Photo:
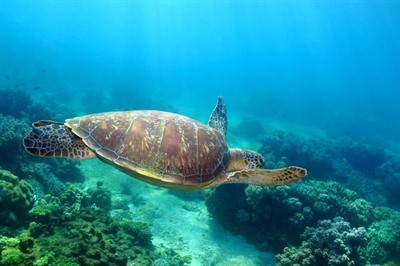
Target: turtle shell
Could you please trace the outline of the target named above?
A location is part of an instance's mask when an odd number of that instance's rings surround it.
[[[66,125],[71,128],[73,133],[80,137],[86,145],[96,153],[100,159],[116,167],[134,177],[152,184],[164,187],[185,190],[191,190],[209,185],[224,171],[229,159],[229,152],[224,136],[215,129],[182,115],[158,111],[129,111],[127,112],[116,112],[95,114],[66,120]]]

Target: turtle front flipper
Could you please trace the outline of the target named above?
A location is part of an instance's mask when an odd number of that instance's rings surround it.
[[[57,122],[52,123],[51,121],[39,121],[33,124],[33,128],[29,134],[23,139],[23,144],[28,153],[38,156],[45,157],[60,157],[78,159],[87,159],[96,157],[95,153],[90,150],[83,142],[81,138],[72,133],[70,129],[61,123]]]
[[[300,167],[294,166],[289,167],[271,170],[267,169],[247,169],[229,173],[224,183],[241,183],[252,184],[262,186],[275,186],[286,185],[294,182],[299,180],[307,175],[306,169]]]

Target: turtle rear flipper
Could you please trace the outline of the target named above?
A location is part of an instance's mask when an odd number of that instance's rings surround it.
[[[300,167],[294,166],[289,167],[271,170],[267,169],[247,169],[234,172],[229,175],[224,183],[244,183],[257,185],[262,186],[273,186],[286,185],[299,180],[307,175],[306,169]]]
[[[223,136],[226,136],[227,128],[227,120],[226,109],[222,96],[219,96],[217,102],[217,103],[209,119],[208,125],[213,128],[220,132]]]
[[[43,157],[60,157],[76,159],[87,159],[97,157],[83,142],[80,138],[73,134],[69,128],[59,122],[51,123],[46,121],[46,123],[41,122],[33,123],[34,127],[28,135],[23,140],[23,144],[25,148],[30,154]]]

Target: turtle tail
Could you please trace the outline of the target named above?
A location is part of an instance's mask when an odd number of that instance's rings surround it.
[[[66,126],[62,123],[50,121],[38,121],[33,124],[33,128],[27,136],[23,140],[23,144],[27,152],[33,155],[44,157],[58,157],[78,159],[87,159],[96,157],[95,153],[90,150],[83,142],[81,138],[72,133],[71,129]]]

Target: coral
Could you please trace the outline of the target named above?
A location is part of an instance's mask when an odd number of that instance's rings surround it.
[[[307,227],[301,237],[304,240],[299,248],[285,248],[284,253],[276,255],[276,258],[280,265],[363,265],[366,261],[359,252],[361,246],[366,245],[367,241],[367,233],[364,227],[355,228],[351,228],[350,224],[340,217],[337,217],[332,220],[326,220],[318,221],[317,227]]]
[[[380,180],[384,180],[384,187],[388,194],[388,199],[389,203],[393,203],[398,204],[400,203],[400,193],[398,193],[400,190],[400,156],[394,156],[388,160],[384,163],[376,168],[376,174]]]
[[[99,208],[105,208],[109,209],[111,206],[111,196],[110,192],[102,188],[102,182],[98,182],[97,184],[97,188],[93,190],[89,190],[88,193],[90,195],[88,199],[87,200],[87,204],[89,205],[93,205]]]
[[[0,90],[0,149],[2,152],[0,156],[0,165],[5,168],[11,171],[19,176],[33,179],[40,178],[36,172],[34,164],[38,162],[42,162],[41,158],[28,155],[25,151],[22,144],[22,139],[30,130],[30,123],[40,119],[52,119],[55,117],[45,107],[34,103],[29,96],[25,92],[10,90]],[[85,179],[77,167],[77,162],[69,160],[47,160],[47,164],[51,166],[51,173],[62,181],[82,181]]]
[[[42,198],[34,203],[33,207],[29,212],[30,217],[36,222],[50,224],[50,221],[56,219],[59,215],[57,214],[61,211],[60,208],[60,201],[59,199],[48,194],[49,195],[46,195]]]
[[[147,224],[126,219],[114,218],[109,214],[109,207],[111,200],[111,195],[99,182],[96,188],[84,191],[70,184],[59,196],[46,195],[34,204],[30,213],[31,221],[27,230],[16,239],[12,250],[16,255],[22,255],[16,259],[25,259],[23,265],[128,265],[132,264],[139,265],[151,265],[157,258],[165,260],[171,265],[182,265],[189,259],[174,252],[173,259],[167,256],[172,252],[160,248],[154,247],[152,243],[152,235]]]
[[[24,160],[22,171],[23,174],[28,177],[28,181],[34,189],[35,193],[39,198],[45,194],[60,195],[65,187],[64,182],[71,181],[80,182],[84,181],[84,177],[78,167],[78,163],[74,161],[68,160],[59,159],[55,160],[45,159],[29,156],[29,160]]]
[[[127,219],[122,219],[119,224],[123,229],[125,232],[131,235],[137,235],[138,237],[136,241],[141,246],[147,247],[151,247],[151,243],[152,235],[149,229],[149,225],[147,223],[135,222],[132,221]]]
[[[0,150],[2,151],[0,155],[0,164],[1,166],[10,170],[19,175],[22,174],[20,170],[23,166],[23,161],[21,160],[24,153],[21,140],[24,136],[30,130],[28,124],[24,122],[9,116],[4,116],[0,113]]]
[[[356,193],[335,182],[325,182],[309,180],[301,182],[288,186],[269,187],[249,186],[219,186],[208,199],[206,204],[211,214],[227,229],[236,234],[241,234],[260,248],[267,247],[279,253],[288,244],[300,245],[300,240],[298,236],[305,230],[306,226],[316,226],[318,220],[331,219],[337,216],[342,216],[354,226],[369,226],[373,220],[373,206],[364,200],[359,198]]]
[[[65,189],[65,185],[51,172],[51,166],[45,163],[35,163],[34,166],[35,175],[40,183],[43,185],[44,191],[47,194],[55,195],[57,196],[61,194],[64,190]]]
[[[371,239],[368,244],[365,251],[366,256],[370,262],[378,264],[382,264],[387,263],[391,260],[394,260],[399,265],[400,263],[400,213],[394,211],[389,209],[380,208],[380,209],[375,210],[376,220],[368,229],[368,235]],[[380,217],[385,218],[380,221]]]
[[[28,254],[24,253],[20,248],[20,242],[18,239],[14,238],[2,237],[0,240],[0,249],[1,253],[0,260],[0,265],[28,265]]]
[[[33,265],[36,266],[46,266],[52,264],[55,260],[55,253],[50,251],[50,252],[42,257],[36,260]],[[75,265],[77,264],[73,264],[71,265]],[[62,264],[65,265],[67,264]]]
[[[388,198],[391,201],[396,200],[396,204],[400,204],[400,198],[396,192],[399,189],[400,163],[396,156],[389,153],[381,148],[357,142],[349,138],[344,137],[335,139],[308,139],[292,134],[286,134],[282,131],[276,131],[261,140],[262,146],[259,151],[266,159],[266,168],[277,168],[292,165],[301,165],[307,167],[309,174],[309,179],[314,178],[318,178],[318,180],[334,180],[342,183],[354,190],[363,198],[377,205],[385,204]],[[389,196],[381,187],[382,183],[387,185],[389,189]],[[390,185],[394,185],[395,189],[390,189]],[[374,182],[370,181],[374,178]]]
[[[21,180],[10,172],[5,170],[0,169],[0,224],[10,226],[18,226],[26,220],[28,212],[32,206],[34,202],[33,195],[33,191],[31,187],[28,183],[23,180]]]
[[[376,207],[339,183],[309,180],[298,182],[289,186],[268,187],[250,186],[220,186],[212,192],[206,203],[209,211],[227,230],[243,236],[261,250],[271,250],[277,253],[282,253],[279,258],[281,265],[324,265],[328,265],[328,260],[334,265],[350,265],[364,263],[364,258],[370,263],[384,264],[392,261],[400,265],[400,213],[386,207]],[[327,239],[335,230],[343,233],[337,233],[338,238],[345,238],[349,240],[336,240],[337,247],[330,244],[325,244],[326,250],[322,250],[317,257],[316,238]],[[357,232],[365,238],[358,238],[350,241],[351,234]],[[340,256],[336,253],[329,253],[332,247],[346,255]],[[304,241],[312,243],[307,245],[301,245]],[[337,256],[338,260],[334,261],[333,256]],[[369,239],[364,241],[367,234]],[[356,229],[352,227],[365,229]]]
[[[247,226],[246,226],[249,221],[244,222],[238,213],[240,211],[249,213],[245,198],[244,190],[245,186],[243,185],[236,185],[232,186],[225,186],[217,187],[214,193],[210,195],[206,202],[207,207],[210,213],[219,220],[220,223],[227,229],[235,233],[246,231]]]
[[[21,140],[24,135],[30,130],[28,124],[22,121],[9,116],[5,116],[0,113],[0,132],[1,136],[0,141],[0,149],[7,152],[19,146],[15,144],[21,144]]]
[[[85,178],[81,171],[78,167],[80,161],[76,161],[68,159],[58,159],[56,160],[48,161],[47,163],[52,166],[51,167],[51,172],[61,180],[59,181],[66,182],[84,182]]]

